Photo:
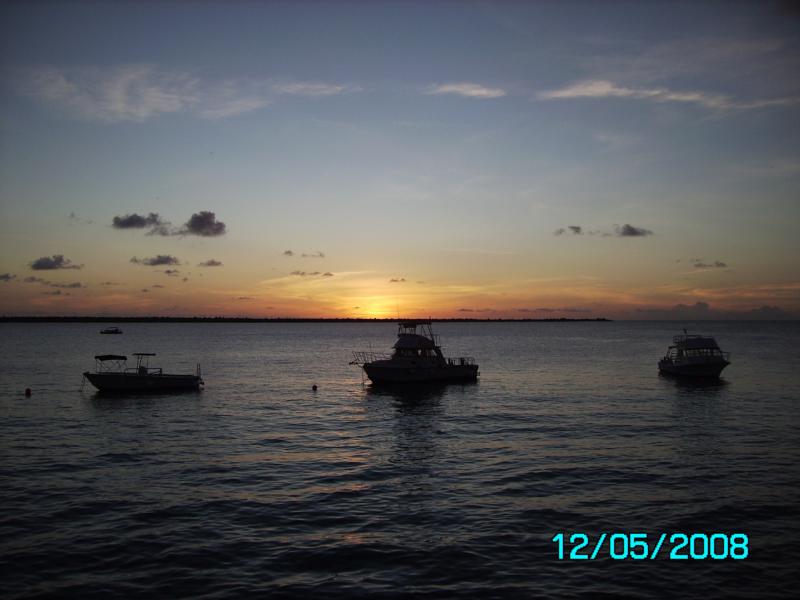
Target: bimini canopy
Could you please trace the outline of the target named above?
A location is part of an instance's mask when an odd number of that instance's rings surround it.
[[[416,334],[401,334],[393,347],[396,349],[433,349],[435,346],[434,342],[430,339],[424,336]]]
[[[713,337],[699,337],[688,337],[680,342],[680,346],[685,349],[719,349],[718,345]]]
[[[94,358],[99,361],[126,361],[128,357],[121,355],[112,355],[98,355]]]

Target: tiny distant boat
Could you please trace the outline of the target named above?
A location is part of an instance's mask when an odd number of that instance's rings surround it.
[[[117,327],[109,327],[104,329],[99,333],[104,334],[122,334],[123,332],[122,330]]]
[[[673,336],[673,345],[669,346],[667,353],[658,363],[659,371],[664,374],[683,377],[695,377],[718,378],[723,369],[730,364],[730,353],[722,351],[713,337],[698,335],[689,335],[684,328],[684,335]]]
[[[95,372],[84,371],[83,375],[99,390],[103,392],[160,392],[197,390],[204,383],[201,377],[199,363],[195,374],[164,374],[161,368],[150,368],[148,362],[153,353],[134,353],[136,360],[136,368],[126,368],[127,357],[123,355],[101,355],[95,356],[96,366]]]
[[[438,339],[433,333],[430,320],[407,320],[399,322],[398,338],[393,347],[395,351],[390,355],[382,355],[369,352],[354,352],[354,360],[350,363],[361,367],[373,384],[476,381],[478,376],[478,366],[472,357],[447,358],[443,354]]]

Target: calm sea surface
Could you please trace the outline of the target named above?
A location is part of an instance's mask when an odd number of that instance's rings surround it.
[[[123,324],[123,336],[99,336],[100,324],[0,324],[0,597],[104,598],[363,597],[517,598],[623,597],[796,598],[800,550],[800,323],[599,323],[451,323],[434,325],[450,355],[475,355],[481,370],[480,382],[405,392],[372,390],[349,363],[352,350],[389,350],[397,328],[391,324]],[[559,560],[555,533],[585,532],[593,544],[602,533],[647,533],[653,544],[661,532],[747,533],[749,556],[743,560],[669,560],[667,550],[654,560],[613,560],[604,546],[595,560]],[[158,352],[153,364],[171,372],[192,372],[202,362],[205,390],[181,395],[106,398],[81,385],[81,372],[93,368],[95,353]],[[718,386],[687,385],[657,376],[656,361],[682,325],[692,332],[713,334],[733,358]]]

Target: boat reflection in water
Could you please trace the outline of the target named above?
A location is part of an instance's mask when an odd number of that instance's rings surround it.
[[[447,358],[443,354],[437,336],[433,334],[431,320],[405,320],[399,322],[398,338],[393,347],[394,351],[391,355],[376,354],[371,352],[354,352],[354,360],[350,363],[361,367],[373,384],[400,384],[440,382],[476,381],[479,373],[478,366],[472,357]]]
[[[160,367],[154,368],[149,367],[148,360],[155,353],[134,353],[137,363],[135,368],[126,368],[127,357],[123,355],[101,355],[95,356],[96,366],[96,372],[83,372],[84,377],[101,392],[116,393],[143,392],[178,392],[190,390],[198,390],[203,383],[200,373],[200,364],[197,365],[196,374],[165,374]]]

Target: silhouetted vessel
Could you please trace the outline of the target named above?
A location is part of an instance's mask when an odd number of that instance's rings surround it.
[[[368,378],[375,384],[470,381],[475,381],[478,376],[478,366],[472,357],[447,358],[443,354],[437,337],[433,334],[430,320],[406,320],[399,322],[398,338],[393,347],[395,351],[390,355],[382,355],[369,352],[354,352],[354,360],[350,363],[362,367]]]
[[[123,332],[122,330],[117,327],[109,327],[100,331],[101,334],[122,334]]]
[[[148,362],[153,353],[134,353],[137,363],[135,368],[126,368],[127,357],[123,355],[101,355],[95,356],[96,366],[96,372],[84,372],[84,377],[90,381],[98,390],[105,392],[144,392],[148,391],[159,392],[195,390],[204,383],[200,375],[200,367],[198,363],[196,374],[164,374],[161,368],[150,368]]]
[[[667,353],[658,363],[659,371],[665,374],[684,377],[695,377],[718,378],[722,370],[730,364],[730,353],[722,351],[713,337],[697,335],[689,335],[684,328],[684,335],[673,336],[673,345],[669,346]]]

